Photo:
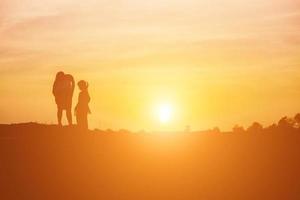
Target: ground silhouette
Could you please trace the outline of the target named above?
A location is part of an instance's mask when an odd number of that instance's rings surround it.
[[[286,129],[277,125],[263,129],[257,124],[241,133],[232,132],[222,133],[216,127],[212,130],[202,132],[152,133],[131,133],[125,130],[119,131],[82,131],[74,127],[60,127],[53,125],[44,125],[33,123],[26,124],[0,125],[0,199],[6,200],[17,199],[41,199],[45,200],[62,199],[131,199],[155,200],[160,199],[198,199],[224,199],[233,200],[300,199],[299,189],[300,185],[300,132],[298,128]]]

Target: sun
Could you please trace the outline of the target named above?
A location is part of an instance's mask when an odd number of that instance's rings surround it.
[[[173,111],[172,106],[168,103],[163,103],[159,105],[157,111],[158,118],[160,122],[164,124],[170,122],[171,118],[172,120]]]

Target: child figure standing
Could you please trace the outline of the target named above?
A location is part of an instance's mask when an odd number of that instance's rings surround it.
[[[88,91],[88,84],[86,81],[82,80],[78,82],[78,86],[81,91],[80,91],[78,99],[78,102],[75,108],[75,113],[78,127],[81,129],[87,130],[88,128],[88,121],[87,116],[90,112],[89,106],[88,105],[90,101],[90,97]]]

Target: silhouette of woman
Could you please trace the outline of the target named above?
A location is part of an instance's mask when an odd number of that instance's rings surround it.
[[[65,95],[66,95],[65,100],[66,100],[65,105],[66,113],[69,125],[72,125],[72,100],[75,87],[75,82],[73,76],[69,74],[66,74],[65,77],[66,84],[66,88]]]
[[[79,94],[78,101],[78,102],[75,108],[75,113],[78,127],[81,129],[87,130],[88,128],[88,121],[87,116],[90,112],[89,106],[88,105],[90,101],[90,97],[88,91],[88,84],[86,81],[82,80],[78,82],[78,86],[81,91]]]
[[[70,125],[72,125],[72,115],[71,111],[72,109],[72,97],[75,85],[74,78],[70,75],[65,75],[64,72],[59,72],[56,74],[56,78],[54,82],[52,92],[55,97],[55,101],[57,105],[57,117],[58,123],[61,127],[62,125],[62,121],[61,123],[62,118],[62,114],[63,110],[66,110],[67,117],[69,126]]]

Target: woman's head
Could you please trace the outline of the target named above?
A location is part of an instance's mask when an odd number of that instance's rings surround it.
[[[80,90],[87,90],[88,88],[88,83],[86,81],[82,80],[78,82],[78,86]]]
[[[64,72],[61,71],[56,74],[56,78],[55,81],[59,81],[63,80],[65,75]]]

